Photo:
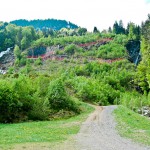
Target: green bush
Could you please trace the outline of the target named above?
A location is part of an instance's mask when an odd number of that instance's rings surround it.
[[[150,102],[147,96],[141,94],[136,91],[127,92],[126,90],[126,92],[121,94],[120,103],[121,104],[135,111],[139,110],[137,109],[139,108],[143,108],[141,107],[146,106],[150,104],[149,102]]]
[[[48,99],[46,99],[40,98],[38,94],[35,94],[33,98],[32,105],[32,107],[28,114],[28,119],[33,120],[48,120],[49,118],[50,111],[50,107]]]
[[[64,48],[64,52],[69,55],[74,55],[76,51],[77,52],[82,52],[83,51],[82,48],[81,48],[74,44],[70,44],[68,45]]]
[[[125,47],[120,44],[114,43],[115,42],[111,42],[105,45],[103,45],[99,47],[97,57],[99,58],[108,59],[112,59],[126,57],[127,55],[126,50],[125,52]]]
[[[33,95],[35,91],[34,87],[32,85],[32,80],[28,77],[24,75],[19,75],[19,77],[15,79],[14,78],[11,82],[13,83],[11,83],[12,87],[14,93],[16,93],[18,97],[18,102],[19,100],[22,104],[22,111],[26,114],[30,109],[31,111],[32,105]]]
[[[45,97],[47,94],[50,81],[51,80],[49,76],[39,75],[34,81],[36,85],[35,86],[37,92],[39,96],[40,97],[46,98]]]
[[[84,101],[95,102],[101,105],[104,105],[113,104],[115,99],[120,97],[120,92],[116,90],[115,90],[109,85],[99,81],[92,78],[81,77],[77,77],[73,79],[72,79],[71,83],[68,79],[68,83],[71,84],[73,84],[69,86],[73,88],[73,90],[78,98]]]
[[[62,110],[60,109],[68,110],[76,112],[79,112],[79,109],[76,103],[72,100],[71,99],[67,93],[64,87],[64,84],[62,80],[61,79],[57,79],[55,80],[50,82],[49,89],[48,87],[48,92],[47,96],[50,104],[50,108],[56,110]]]
[[[35,60],[34,64],[37,65],[42,65],[42,58],[41,57],[37,57],[39,58]]]
[[[11,122],[18,121],[18,120],[21,116],[22,111],[21,113],[22,105],[23,105],[19,100],[18,102],[18,97],[17,93],[14,92],[9,82],[2,80],[0,82],[0,122],[7,123]]]

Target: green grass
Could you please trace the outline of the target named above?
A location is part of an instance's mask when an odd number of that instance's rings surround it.
[[[44,61],[43,65],[38,66],[34,66],[32,71],[38,72],[41,73],[45,73],[54,74],[60,72],[61,72],[70,68],[74,68],[79,62],[80,65],[84,65],[82,64],[84,63],[80,62],[80,59],[76,60],[73,60],[73,62],[69,62],[72,60],[70,59],[67,60],[70,61],[66,63],[66,62],[63,61],[65,60],[60,61],[54,60],[48,60]]]
[[[120,135],[125,137],[133,139],[136,142],[142,143],[146,145],[150,145],[150,119],[145,117],[141,116],[138,114],[132,111],[125,107],[121,106],[120,106],[114,111],[115,117],[118,123],[117,128],[119,131]]]
[[[47,142],[49,143],[58,142],[62,142],[66,140],[70,137],[78,132],[80,128],[81,123],[86,119],[88,114],[94,110],[95,109],[86,104],[82,104],[83,109],[83,113],[80,114],[80,115],[72,117],[68,119],[60,120],[49,121],[37,122],[32,122],[13,124],[0,124],[0,148],[6,149],[9,147],[11,147],[17,144],[34,143],[43,143]]]

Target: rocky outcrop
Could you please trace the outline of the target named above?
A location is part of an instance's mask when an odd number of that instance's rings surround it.
[[[14,57],[13,50],[10,50],[9,52],[5,54],[1,57],[0,58],[0,74],[5,74],[7,72],[8,68],[14,64]]]
[[[150,107],[146,106],[142,107],[142,108],[138,110],[138,113],[142,114],[144,116],[150,117]]]

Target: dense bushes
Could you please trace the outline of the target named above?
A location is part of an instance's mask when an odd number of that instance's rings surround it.
[[[123,45],[115,43],[116,42],[111,42],[105,45],[103,45],[99,47],[97,57],[107,59],[121,58],[126,56],[126,54],[125,47]]]
[[[50,105],[50,107],[55,110],[59,110],[61,109],[77,112],[79,112],[79,109],[77,105],[71,98],[67,93],[64,87],[63,82],[61,79],[57,79],[57,80],[52,81],[49,86],[48,91],[48,97],[47,95]]]
[[[43,37],[33,42],[32,45],[34,47],[45,46],[58,45],[65,46],[71,43],[76,44],[91,42],[92,42],[100,38],[97,34],[87,34],[83,36],[69,36],[54,38],[49,37],[45,38],[43,38]]]
[[[46,47],[42,46],[39,46],[39,47],[28,49],[28,56],[32,57],[33,55],[33,57],[37,57],[46,53]]]
[[[131,92],[126,92],[121,94],[120,103],[121,104],[133,110],[134,111],[138,112],[138,110],[143,108],[145,106],[150,106],[150,98],[148,94],[148,96],[144,95],[141,94],[136,91],[129,91]]]
[[[95,102],[99,104],[100,105],[104,105],[113,104],[115,99],[120,97],[119,92],[119,91],[114,90],[111,86],[101,81],[96,80],[92,78],[80,77],[76,77],[71,81],[73,90],[74,91],[76,96],[80,99],[84,101],[93,102]]]
[[[64,52],[69,55],[72,55],[76,52],[82,52],[83,51],[82,48],[79,47],[74,44],[69,44],[71,45],[67,45],[64,49]]]
[[[131,104],[124,100],[123,93],[127,91],[133,89],[131,83],[133,83],[132,79],[134,78],[135,67],[130,63],[126,60],[121,61],[115,62],[110,64],[106,63],[100,63],[97,61],[90,62],[90,63],[74,65],[76,67],[69,67],[66,70],[62,68],[60,72],[56,71],[54,74],[48,75],[43,75],[33,74],[27,75],[15,74],[12,78],[7,76],[3,79],[1,79],[1,84],[7,86],[1,86],[0,89],[1,94],[0,97],[0,106],[7,108],[6,114],[2,113],[0,114],[1,122],[12,122],[28,120],[46,120],[52,117],[55,113],[64,112],[72,112],[72,114],[80,113],[80,108],[78,104],[75,99],[78,99],[83,101],[87,101],[92,103],[96,103],[100,105],[119,104],[119,103],[128,105]],[[61,62],[59,65],[65,66]],[[6,92],[7,96],[4,94],[2,94]],[[44,66],[40,66],[41,69]],[[1,96],[5,96],[5,99]]]
[[[1,79],[0,82],[0,111],[1,109],[0,118],[0,122],[14,122],[30,120],[46,120],[50,118],[50,112],[55,111],[53,112],[57,112],[63,109],[64,110],[71,111],[75,113],[79,113],[80,111],[79,105],[77,105],[75,101],[66,93],[63,83],[61,80],[55,80],[51,81],[50,77],[42,76],[33,77],[29,77],[24,75],[20,75],[16,78],[11,78]]]
[[[73,93],[80,99],[84,101],[96,102],[97,103],[101,105],[116,104],[118,104],[120,100],[120,95],[127,90],[131,90],[131,82],[133,77],[134,69],[135,71],[134,65],[133,65],[126,60],[122,60],[122,61],[115,62],[111,64],[104,63],[102,64],[95,62],[88,63],[84,65],[80,66],[76,66],[74,70],[74,74],[72,78],[66,80],[66,85],[68,86],[69,84],[69,88],[72,89],[72,93]]]
[[[12,86],[11,87],[7,81],[5,81],[1,80],[0,83],[1,87],[0,85],[0,122],[6,122],[4,123],[11,122],[22,116],[19,115],[21,115],[20,112],[22,111],[20,111],[22,107],[22,103],[19,101],[18,100],[18,95],[15,93],[14,92]]]

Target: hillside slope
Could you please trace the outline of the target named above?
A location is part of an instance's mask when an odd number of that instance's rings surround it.
[[[18,19],[20,20],[16,20],[9,22],[12,24],[14,24],[18,26],[24,26],[22,27],[27,26],[33,26],[35,29],[50,28],[57,30],[60,30],[62,28],[69,28],[73,29],[78,28],[78,26],[70,22],[68,22],[65,20],[49,19],[43,20],[37,19],[39,20],[29,20],[31,21],[23,19]]]

